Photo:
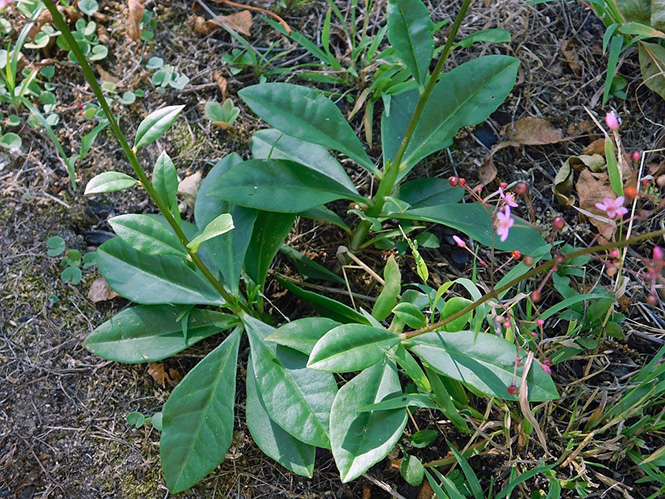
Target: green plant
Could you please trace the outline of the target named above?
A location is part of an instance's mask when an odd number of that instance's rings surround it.
[[[182,90],[189,82],[189,78],[185,75],[178,73],[175,67],[164,63],[162,59],[158,57],[152,57],[148,62],[145,68],[152,70],[156,70],[152,76],[151,81],[159,93],[165,93],[169,87],[178,90]]]
[[[208,119],[218,126],[226,128],[234,123],[240,114],[240,109],[236,107],[231,99],[227,98],[222,105],[214,101],[207,102],[204,109],[204,113]]]
[[[107,171],[89,181],[85,194],[97,194],[142,186],[158,207],[161,215],[122,215],[109,220],[118,237],[104,243],[97,251],[97,268],[116,292],[137,304],[96,328],[84,344],[101,357],[129,363],[159,361],[224,330],[231,333],[186,376],[164,404],[160,452],[167,485],[173,493],[190,488],[220,463],[232,441],[237,368],[241,335],[246,334],[250,347],[246,383],[246,419],[253,438],[264,452],[295,473],[312,477],[316,447],[331,448],[343,481],[353,480],[386,456],[401,438],[411,408],[425,407],[440,410],[462,431],[471,431],[460,410],[476,415],[468,394],[518,401],[517,379],[524,399],[541,402],[559,397],[545,365],[534,359],[534,339],[520,332],[522,321],[507,319],[501,337],[483,330],[494,325],[491,309],[521,282],[570,259],[646,239],[662,231],[603,246],[579,250],[532,268],[517,264],[490,292],[483,292],[472,280],[460,279],[431,289],[428,269],[414,241],[402,235],[414,259],[421,282],[404,286],[396,258],[389,258],[383,271],[382,289],[371,312],[356,309],[278,278],[284,287],[311,304],[321,315],[274,328],[264,310],[262,293],[272,262],[298,215],[336,224],[349,234],[351,251],[342,252],[356,262],[356,251],[368,243],[369,230],[378,231],[395,219],[448,225],[489,246],[505,250],[518,249],[545,259],[551,248],[536,230],[510,216],[506,192],[495,207],[486,202],[459,204],[466,191],[462,180],[423,179],[404,182],[409,172],[425,157],[450,145],[460,127],[480,123],[496,109],[512,89],[519,61],[507,56],[488,56],[462,65],[439,79],[470,0],[466,0],[431,75],[428,70],[434,50],[429,24],[421,17],[403,19],[402,10],[426,14],[419,0],[391,0],[404,9],[392,9],[388,24],[397,53],[413,76],[417,88],[394,97],[382,121],[384,167],[378,169],[335,104],[314,90],[282,83],[258,85],[241,90],[242,101],[274,128],[254,133],[251,161],[232,153],[217,163],[203,180],[194,207],[194,224],[180,218],[176,200],[178,181],[175,165],[165,152],[160,155],[149,178],[139,162],[138,151],[163,136],[184,108],[172,105],[153,112],[140,123],[132,147],[123,135],[86,60],[76,56],[136,176]],[[374,175],[380,186],[372,199],[361,195],[329,149],[342,153]],[[359,221],[353,229],[325,204],[339,200],[352,201]],[[68,39],[71,35],[51,0],[45,0],[57,26]],[[338,389],[334,373],[361,372]],[[473,300],[447,294],[452,286],[461,287]],[[400,371],[414,388],[404,392]],[[416,46],[416,59],[402,47]],[[301,265],[316,268],[296,254]]]
[[[61,262],[64,269],[61,274],[61,278],[63,282],[78,285],[82,279],[82,273],[81,268],[86,269],[96,265],[96,252],[89,252],[84,255],[79,251],[74,249],[66,250],[66,244],[64,239],[59,236],[52,236],[47,242],[47,255],[53,257],[64,254]]]

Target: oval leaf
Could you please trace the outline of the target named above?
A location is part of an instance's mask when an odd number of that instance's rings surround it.
[[[332,329],[340,325],[339,323],[328,318],[316,317],[297,319],[278,328],[264,340],[269,341],[294,349],[309,356],[317,341]]]
[[[120,239],[137,251],[150,255],[172,255],[182,257],[186,257],[187,253],[180,241],[172,230],[154,216],[137,214],[127,214],[114,217],[108,222]]]
[[[405,302],[397,305],[393,310],[396,317],[413,329],[418,329],[426,326],[426,319],[424,315],[418,307],[412,303]]]
[[[516,352],[514,344],[492,334],[482,333],[475,334],[467,331],[455,333],[443,332],[428,333],[410,340],[405,346],[417,355],[437,372],[471,386],[490,396],[495,396],[502,399],[519,400],[519,395],[509,395],[507,388],[513,383]],[[534,361],[527,377],[529,401],[543,401],[557,399],[559,396],[551,377],[543,371],[540,364]],[[517,368],[517,380],[522,376],[522,368]]]
[[[87,195],[108,192],[113,192],[123,190],[137,185],[139,182],[135,179],[121,172],[110,171],[99,174],[89,181],[86,187],[84,194]]]
[[[153,112],[146,117],[139,125],[135,138],[134,149],[138,149],[158,139],[165,133],[175,120],[185,106],[182,105],[178,106],[168,106]]]
[[[384,279],[385,283],[381,292],[372,310],[372,316],[379,321],[386,319],[390,314],[397,302],[397,298],[401,290],[401,275],[399,267],[393,255],[391,255],[387,261],[384,270]]]
[[[285,213],[298,213],[338,199],[350,199],[366,203],[367,199],[327,176],[302,164],[286,160],[267,159],[269,160],[249,160],[233,167],[210,187],[209,194],[234,204],[266,211]]]
[[[221,235],[233,229],[234,228],[232,216],[227,213],[220,215],[209,223],[202,232],[202,233],[198,235],[188,243],[187,247],[193,251],[196,252],[202,243]]]
[[[453,297],[446,301],[441,314],[441,318],[447,318],[462,310],[472,303],[470,300],[460,297]],[[449,332],[455,332],[463,330],[471,319],[473,311],[469,311],[460,317],[444,325],[444,329]]]
[[[315,345],[309,358],[308,367],[318,370],[340,373],[358,371],[373,365],[380,361],[394,345],[400,342],[400,337],[394,332],[360,324],[347,324],[336,327],[323,336]]]
[[[361,373],[341,388],[334,400],[330,417],[330,435],[333,455],[340,473],[341,481],[345,483],[358,478],[373,465],[383,459],[392,449],[399,440],[407,423],[407,413],[405,409],[365,412],[357,412],[362,407],[380,402],[389,396],[401,392],[399,380],[395,366],[390,362],[377,364]]]
[[[179,182],[178,181],[177,172],[171,159],[165,151],[160,154],[157,160],[153,171],[152,184],[161,200],[171,209],[173,209],[176,199]]]
[[[335,150],[344,154],[371,172],[378,173],[372,161],[367,155],[355,133],[338,108],[333,102],[313,89],[286,83],[271,83],[251,86],[240,90],[238,94],[253,112],[273,127],[290,136]]]
[[[240,330],[236,330],[218,347],[204,358],[176,387],[163,408],[163,427],[160,444],[160,451],[162,466],[168,488],[174,494],[187,489],[197,483],[222,462],[232,442],[233,434],[236,374]]]
[[[179,307],[167,306],[139,306],[124,310],[95,329],[83,343],[91,352],[103,358],[126,363],[155,362],[169,357],[185,349],[199,341],[235,325],[238,321],[235,316],[211,310],[193,309],[188,316],[187,339],[184,338],[182,324],[177,320],[180,313]]]
[[[388,38],[396,53],[421,87],[425,83],[434,50],[433,23],[430,18],[428,8],[419,0],[389,0],[387,11]]]

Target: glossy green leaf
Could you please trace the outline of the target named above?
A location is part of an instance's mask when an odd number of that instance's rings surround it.
[[[401,275],[399,267],[393,255],[391,255],[387,261],[383,271],[385,283],[379,296],[372,310],[372,316],[379,321],[386,319],[390,315],[392,310],[397,303],[397,298],[401,290]]]
[[[414,393],[416,394],[397,394],[394,396],[388,397],[380,402],[358,408],[358,412],[368,412],[378,410],[387,410],[398,409],[408,407],[413,407],[435,409],[439,406],[427,395],[420,394]]]
[[[477,31],[457,42],[453,47],[454,48],[460,47],[467,48],[471,46],[472,44],[481,42],[488,43],[496,43],[511,42],[511,33],[503,29],[490,28]]]
[[[210,187],[208,195],[214,196],[234,204],[266,211],[285,213],[298,213],[338,199],[350,199],[367,203],[367,199],[327,176],[302,164],[287,160],[269,159],[267,160],[250,160],[233,167]]]
[[[256,380],[256,375],[254,374],[252,357],[250,353],[247,369],[246,388],[247,397],[245,414],[248,428],[252,437],[260,449],[267,455],[292,472],[302,476],[312,477],[313,473],[316,447],[303,443],[285,431],[271,419],[257,393]]]
[[[181,323],[177,321],[181,308],[165,305],[139,306],[125,309],[95,329],[83,344],[93,353],[105,359],[128,363],[154,362],[167,358],[185,349],[203,339],[234,326],[239,321],[234,316],[207,309],[193,309],[188,316],[188,331],[187,340],[183,336]]]
[[[200,186],[195,205],[194,214],[197,225],[200,229],[206,226],[216,217],[224,213],[228,213],[232,216],[235,228],[211,241],[202,243],[203,249],[208,251],[220,271],[225,282],[235,294],[239,291],[239,281],[245,257],[251,240],[255,222],[258,212],[252,209],[231,204],[214,197],[207,195],[210,186],[232,167],[242,162],[242,158],[237,153],[231,153],[218,162],[207,175]]]
[[[360,313],[342,303],[319,294],[303,289],[296,285],[276,275],[277,281],[285,288],[304,300],[317,312],[321,315],[329,318],[341,323],[352,323],[369,324],[369,321]]]
[[[328,332],[341,324],[328,318],[316,317],[310,317],[293,321],[278,328],[264,340],[266,341],[273,342],[296,350],[309,356],[317,342]]]
[[[275,129],[266,129],[257,131],[253,134],[251,142],[253,159],[281,159],[288,160],[305,165],[333,179],[352,191],[357,192],[353,181],[349,178],[341,164],[324,147],[289,136]]]
[[[417,457],[406,454],[401,462],[400,468],[400,472],[403,478],[412,486],[418,486],[423,482],[425,469],[421,462]]]
[[[343,219],[333,211],[323,206],[318,206],[302,212],[298,215],[302,217],[309,218],[314,220],[326,222],[337,226],[341,228],[351,236],[352,231]]]
[[[433,153],[450,146],[456,134],[462,127],[475,125],[484,121],[501,105],[514,86],[519,63],[516,58],[500,55],[488,55],[470,61],[459,66],[443,76],[436,85],[423,114],[417,125],[404,157],[400,175],[402,177],[421,160]],[[389,116],[384,112],[382,119],[382,137],[384,158],[393,159],[400,144],[416,105],[419,94],[416,90],[392,96]]]
[[[457,203],[462,200],[466,191],[462,188],[458,187],[452,187],[447,179],[435,178],[421,178],[408,181],[398,187],[393,196],[409,204],[413,209],[444,204],[450,204]]]
[[[186,257],[187,253],[184,247],[171,229],[152,215],[132,214],[127,214],[110,218],[109,223],[114,231],[123,242],[140,252],[150,255],[170,255],[182,257]]]
[[[420,86],[424,85],[432,59],[434,48],[433,23],[430,18],[428,8],[419,0],[388,0],[387,11],[388,38],[397,55],[409,70]]]
[[[332,374],[307,368],[307,356],[299,352],[264,340],[274,329],[246,315],[243,319],[251,346],[253,366],[258,394],[271,419],[287,432],[307,444],[330,449],[328,434],[330,410],[337,390],[337,385]]]
[[[119,172],[109,171],[100,174],[91,179],[86,186],[84,194],[87,195],[108,192],[113,192],[123,190],[137,185],[139,182],[135,179],[123,173]]]
[[[172,210],[176,202],[177,191],[179,183],[175,166],[168,154],[164,151],[159,156],[155,164],[152,180],[152,184],[161,200]]]
[[[448,446],[462,469],[467,481],[475,499],[483,499],[484,497],[481,485],[475,473],[463,455],[448,441]]]
[[[416,385],[421,393],[427,393],[431,391],[431,385],[420,365],[410,353],[400,344],[397,349],[391,351],[389,357],[398,364],[403,371]]]
[[[399,440],[405,428],[408,417],[405,409],[367,412],[358,412],[359,408],[380,402],[389,396],[402,392],[396,368],[392,362],[386,361],[375,365],[363,371],[340,389],[333,403],[330,419],[330,434],[333,456],[340,472],[341,481],[345,483],[356,479],[387,455]]]
[[[651,4],[653,0],[616,0],[616,6],[627,21],[633,21],[645,24],[650,24],[651,12]]]
[[[515,218],[515,225],[510,229],[509,236],[505,242],[501,242],[495,231],[492,219],[483,206],[477,203],[467,203],[465,204],[449,204],[413,209],[401,214],[393,214],[395,218],[432,222],[442,224],[460,230],[480,243],[489,247],[493,246],[498,249],[509,251],[517,249],[524,254],[529,254],[545,244],[545,240],[539,232],[520,219]]]
[[[97,267],[111,288],[123,297],[140,304],[158,304],[171,303],[205,305],[223,305],[224,301],[212,286],[204,277],[188,266],[183,258],[166,255],[153,256],[138,252],[118,238],[113,238],[100,246],[97,251]]]
[[[79,267],[72,266],[68,266],[62,271],[61,276],[61,280],[66,283],[70,283],[74,285],[80,284],[82,277],[82,273]]]
[[[646,86],[653,91],[665,99],[665,75],[663,71],[665,64],[665,48],[658,44],[642,42],[638,43],[638,51],[642,77]]]
[[[451,316],[465,308],[472,303],[470,300],[460,297],[452,297],[446,301],[441,314],[441,318],[446,318]],[[448,323],[444,326],[444,330],[450,332],[462,331],[471,319],[474,311],[470,311]]]
[[[234,413],[238,349],[241,335],[240,330],[236,330],[218,347],[197,364],[176,387],[163,408],[163,427],[160,443],[160,455],[166,483],[171,493],[178,493],[195,485],[222,462],[233,438]]]
[[[361,143],[337,106],[331,101],[313,89],[286,83],[272,83],[251,86],[240,90],[238,94],[251,110],[273,127],[290,136],[335,150],[344,154],[371,172],[377,174],[377,169],[365,152]]]
[[[418,448],[424,448],[433,443],[439,435],[439,432],[435,430],[420,430],[415,433],[406,439],[413,447]]]
[[[495,396],[502,399],[518,400],[518,396],[508,394],[507,389],[513,382],[516,352],[515,345],[493,334],[482,333],[474,334],[467,331],[457,333],[441,332],[429,333],[412,338],[405,346],[417,355],[437,372],[471,386],[489,396]],[[527,377],[527,382],[530,401],[554,400],[559,396],[551,377],[543,371],[540,364],[534,361]],[[521,377],[523,368],[517,368],[517,380]]]
[[[277,253],[282,246],[295,221],[295,215],[291,214],[264,212],[258,212],[253,227],[252,235],[245,256],[245,271],[254,282],[261,285],[265,282],[268,272]]]
[[[394,332],[360,324],[344,324],[329,331],[316,343],[309,357],[308,367],[319,370],[341,373],[362,370],[375,364],[385,357],[388,351],[401,340]]]
[[[233,220],[231,214],[225,213],[220,215],[206,225],[202,232],[190,241],[186,246],[192,251],[196,252],[201,244],[228,232],[234,228]]]
[[[418,329],[426,326],[426,319],[423,313],[419,309],[418,307],[411,303],[399,303],[393,310],[394,314],[404,323],[413,329]]]
[[[153,142],[158,139],[168,130],[185,106],[168,106],[153,112],[146,117],[139,125],[135,138],[134,149],[138,149]]]
[[[346,281],[342,278],[306,256],[302,253],[287,245],[283,245],[280,249],[280,252],[285,255],[296,265],[299,275],[304,279],[314,279],[330,281],[345,285]]]
[[[13,132],[9,132],[0,136],[0,147],[7,149],[14,149],[22,147],[22,140],[20,136]]]

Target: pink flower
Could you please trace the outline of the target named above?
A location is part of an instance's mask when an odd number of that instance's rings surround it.
[[[0,10],[2,10],[8,5],[14,2],[12,1],[14,0],[0,0]]]
[[[455,235],[452,237],[455,243],[461,248],[467,247],[464,241],[459,237]]]
[[[653,249],[653,259],[656,261],[662,261],[664,257],[664,254],[663,249],[656,245]]]
[[[612,219],[619,218],[623,217],[629,211],[623,206],[625,199],[623,196],[619,196],[616,200],[612,200],[606,197],[603,203],[596,203],[596,207],[606,213],[608,217]]]
[[[514,224],[514,220],[511,216],[510,207],[506,205],[503,210],[496,213],[497,220],[496,224],[497,228],[496,230],[498,235],[500,236],[500,241],[503,242],[508,238],[509,230]]]
[[[619,129],[619,122],[617,116],[612,112],[611,112],[607,114],[605,118],[606,124],[610,130],[614,131]]]
[[[542,366],[541,366],[543,370],[544,371],[549,375],[553,374],[552,373],[550,366],[546,365],[547,364],[542,364]]]
[[[513,208],[517,207],[518,205],[515,201],[515,197],[513,193],[509,192],[508,193],[504,193],[503,189],[499,186],[499,191],[501,199],[509,206]]]

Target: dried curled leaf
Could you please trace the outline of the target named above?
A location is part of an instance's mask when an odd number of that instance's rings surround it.
[[[221,16],[207,20],[200,16],[194,16],[194,30],[204,35],[208,35],[222,26],[222,23],[233,30],[242,35],[247,36],[251,35],[250,30],[253,24],[252,14],[248,10],[244,10],[237,13],[232,14],[228,16]]]
[[[106,281],[103,277],[98,277],[92,284],[87,296],[94,303],[111,300],[119,296],[116,292],[112,290]]]
[[[597,154],[591,155],[572,156],[564,163],[555,177],[554,182],[553,191],[559,202],[564,206],[571,206],[575,204],[575,197],[571,194],[574,183],[574,172],[584,169],[588,169],[594,172],[600,172],[605,166],[605,160],[601,155]]]
[[[141,34],[140,25],[144,11],[144,0],[128,0],[128,4],[127,33],[130,38],[135,41],[139,39]]]
[[[564,140],[562,130],[556,129],[545,119],[533,117],[525,117],[511,124],[507,125],[504,131],[507,135],[508,139],[523,145],[541,145],[557,143]]]

